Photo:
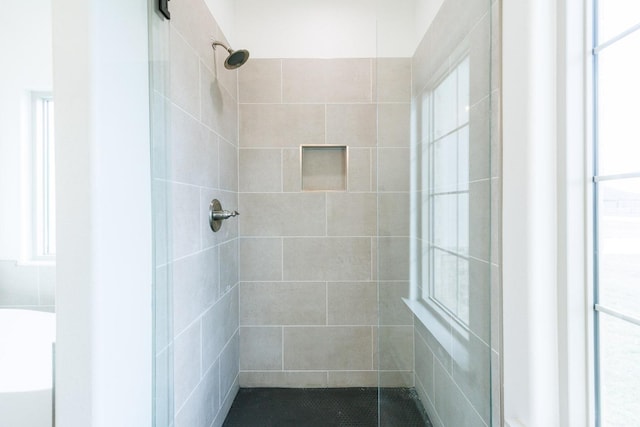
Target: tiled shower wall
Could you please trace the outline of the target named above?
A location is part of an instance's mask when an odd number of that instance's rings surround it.
[[[399,215],[391,221],[395,209],[407,213],[409,178],[408,174],[410,102],[410,59],[253,59],[240,69],[239,83],[240,299],[240,386],[317,387],[376,386],[379,382],[378,363],[381,367],[380,379],[387,385],[413,385],[413,346],[412,319],[400,302],[383,305],[379,320],[388,325],[379,329],[377,271],[378,250],[381,261],[381,294],[399,296],[408,289],[408,215]],[[348,146],[347,191],[302,191],[300,146],[333,144]],[[378,353],[378,344],[395,351]],[[377,121],[378,107],[384,111],[384,120]],[[378,199],[378,189],[385,193]]]
[[[448,330],[445,334],[434,329],[434,322],[425,325],[416,316],[415,343],[416,388],[435,426],[501,425],[500,366],[501,296],[500,269],[500,185],[501,173],[500,98],[500,70],[499,1],[479,0],[445,0],[441,8],[413,57],[413,110],[416,118],[421,117],[422,98],[438,84],[440,78],[453,70],[462,56],[468,54],[470,71],[468,188],[469,192],[469,320],[468,329],[461,330],[452,320],[442,323]],[[417,119],[417,143],[426,144],[419,123]]]
[[[238,389],[239,355],[238,310],[238,222],[234,219],[227,220],[220,231],[214,234],[208,225],[208,207],[213,198],[219,199],[225,209],[235,209],[238,204],[237,72],[227,70],[222,66],[227,52],[221,49],[214,53],[210,42],[225,39],[203,0],[182,0],[172,5],[170,21],[164,20],[155,12],[151,12],[152,59],[153,193],[155,224],[154,234],[156,262],[156,425],[183,427],[221,426]]]

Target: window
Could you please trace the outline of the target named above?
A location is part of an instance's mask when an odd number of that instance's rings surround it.
[[[427,264],[432,267],[422,270],[422,299],[425,303],[437,306],[465,324],[469,324],[469,59],[465,56],[435,87],[425,98],[423,104],[424,122],[428,125],[427,140],[423,142],[422,164],[421,171],[429,171],[421,177],[422,239],[421,258],[428,257]]]
[[[638,128],[640,88],[640,1],[598,0],[596,6],[594,20],[594,160],[593,170],[594,212],[594,293],[596,397],[596,418],[598,426],[621,425],[640,425],[640,335],[640,126]]]
[[[33,93],[32,98],[32,129],[33,145],[32,150],[33,162],[32,185],[32,227],[31,257],[33,261],[53,261],[55,257],[56,240],[55,217],[55,151],[54,128],[54,102],[50,93]]]

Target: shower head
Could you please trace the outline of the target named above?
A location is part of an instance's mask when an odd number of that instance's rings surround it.
[[[244,64],[248,60],[250,55],[248,51],[243,49],[239,50],[234,50],[230,48],[221,42],[215,41],[212,44],[213,49],[215,50],[217,46],[221,46],[226,49],[229,55],[225,60],[224,65],[226,69],[232,70],[238,68]]]

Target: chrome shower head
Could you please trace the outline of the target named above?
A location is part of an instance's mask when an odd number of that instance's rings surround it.
[[[224,63],[225,68],[232,70],[238,68],[244,64],[248,60],[250,55],[248,51],[243,49],[239,50],[234,50],[230,48],[221,42],[215,41],[212,44],[213,49],[215,50],[217,46],[221,46],[226,49],[229,54]]]

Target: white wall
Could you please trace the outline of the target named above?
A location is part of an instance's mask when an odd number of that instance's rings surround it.
[[[143,0],[53,0],[54,82],[56,96],[58,279],[57,307],[56,424],[65,427],[107,426],[144,427],[151,425],[152,410],[151,275],[152,270],[151,229],[147,2]]]
[[[274,0],[267,2],[260,0],[237,0],[235,4],[234,27],[229,38],[233,44],[248,49],[254,58],[349,58],[384,57],[411,57],[425,32],[416,30],[427,28],[443,0],[408,0],[399,2],[395,0]]]
[[[557,261],[558,211],[556,158],[557,154],[556,65],[556,0],[520,0],[503,2],[503,49],[502,53],[503,75],[503,277],[503,345],[504,417],[507,425],[523,425],[532,427],[565,425],[560,423],[558,348],[558,302]]]
[[[24,151],[29,144],[28,110],[31,91],[51,91],[52,87],[51,18],[51,0],[22,0],[3,3],[0,19],[0,52],[2,52],[2,63],[0,70],[0,259],[15,260],[20,259],[21,221],[26,215],[23,208],[24,197],[21,193],[29,190],[28,184],[21,178],[22,162],[27,160]]]

